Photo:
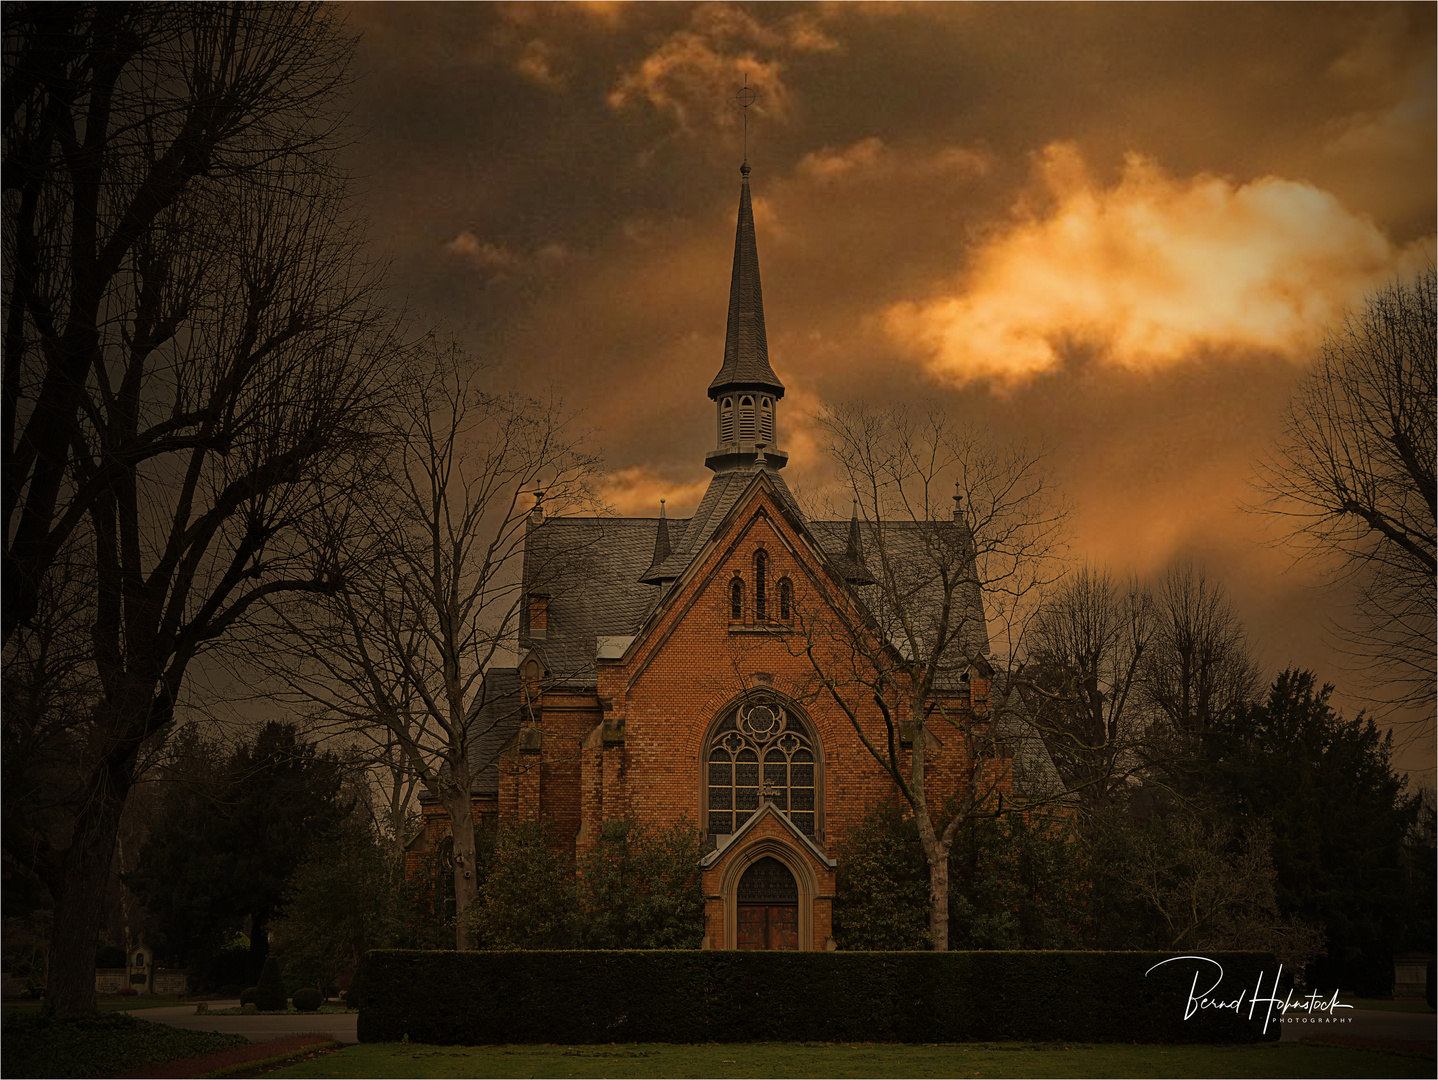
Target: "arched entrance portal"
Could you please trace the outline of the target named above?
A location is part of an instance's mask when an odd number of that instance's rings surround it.
[[[793,873],[781,862],[772,856],[765,856],[749,866],[742,876],[737,888],[738,924],[737,948],[741,950],[799,950],[798,904],[798,888]]]

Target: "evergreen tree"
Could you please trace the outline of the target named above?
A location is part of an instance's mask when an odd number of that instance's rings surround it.
[[[257,976],[268,950],[268,925],[282,904],[287,882],[313,841],[328,834],[346,814],[340,798],[341,770],[337,760],[299,737],[296,725],[271,722],[226,758],[191,732],[180,743],[188,751],[171,766],[185,778],[175,780],[163,803],[161,818],[142,847],[137,871],[125,879],[160,919],[172,948],[189,959],[206,951],[250,918],[250,978]]]
[[[1312,672],[1287,670],[1274,682],[1266,699],[1213,731],[1207,741],[1213,794],[1243,819],[1266,818],[1271,824],[1277,903],[1282,912],[1323,926],[1327,939],[1326,953],[1309,969],[1310,984],[1373,994],[1392,992],[1392,951],[1414,916],[1405,858],[1405,843],[1417,823],[1420,799],[1407,793],[1405,781],[1391,769],[1392,735],[1383,735],[1365,715],[1346,721],[1328,705],[1333,686],[1318,687]]]

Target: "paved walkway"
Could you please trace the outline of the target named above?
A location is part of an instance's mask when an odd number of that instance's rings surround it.
[[[1305,1021],[1301,1013],[1283,1023],[1281,1041],[1288,1042],[1340,1036],[1367,1039],[1433,1041],[1438,1030],[1438,1016],[1433,1013],[1413,1013],[1357,1009],[1339,1009],[1330,1021],[1328,1014],[1321,1014]]]
[[[262,1042],[277,1038],[300,1034],[321,1033],[337,1041],[356,1044],[357,1012],[339,1013],[230,1015],[196,1014],[194,1005],[180,1006],[134,1010],[128,1014],[138,1018],[191,1030],[242,1034],[252,1042]],[[210,1002],[210,1008],[216,1010],[238,1007],[238,1000]]]

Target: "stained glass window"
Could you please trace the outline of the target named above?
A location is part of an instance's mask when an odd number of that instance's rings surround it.
[[[743,705],[721,723],[712,735],[706,764],[707,831],[724,835],[737,831],[759,807],[763,798],[769,798],[805,835],[815,836],[817,812],[815,754],[805,726],[776,703]]]

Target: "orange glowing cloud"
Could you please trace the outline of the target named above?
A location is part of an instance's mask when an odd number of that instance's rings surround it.
[[[1092,349],[1098,363],[1139,372],[1170,367],[1205,352],[1236,350],[1268,351],[1301,363],[1331,320],[1381,282],[1431,259],[1432,240],[1401,250],[1368,219],[1345,208],[1334,196],[1307,183],[1266,176],[1241,185],[1209,174],[1176,179],[1145,156],[1129,154],[1117,183],[1107,189],[1096,185],[1076,147],[1055,143],[1038,160],[1039,199],[1020,201],[1010,222],[977,250],[964,273],[934,298],[890,305],[882,321],[891,338],[943,380],[957,384],[986,379],[1001,385],[1018,383],[1060,366],[1068,343]]]
[[[666,510],[672,516],[685,517],[696,508],[708,485],[708,478],[685,484],[678,484],[662,480],[646,467],[636,466],[618,470],[610,474],[600,488],[600,497],[622,516],[658,516],[661,498],[667,500]]]

